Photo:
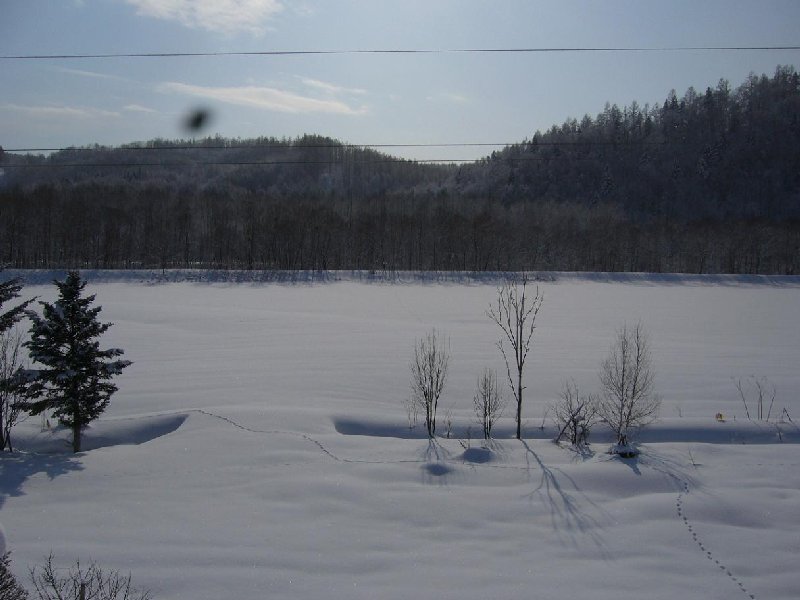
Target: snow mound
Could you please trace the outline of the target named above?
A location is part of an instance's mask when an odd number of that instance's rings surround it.
[[[83,431],[82,450],[87,451],[108,447],[124,445],[140,445],[176,431],[187,419],[187,413],[118,419],[100,420],[93,423]],[[23,451],[49,454],[71,452],[71,430],[57,425],[43,431],[38,426],[34,427],[27,423],[28,427],[15,433],[15,448]]]

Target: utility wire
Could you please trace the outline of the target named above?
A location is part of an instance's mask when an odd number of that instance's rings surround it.
[[[315,165],[319,166],[340,164],[345,165],[403,164],[410,165],[418,164],[445,165],[468,164],[479,164],[487,159],[457,159],[453,158],[433,159],[414,159],[388,158],[371,160],[331,160],[297,161],[287,160],[265,161],[207,161],[175,162],[149,162],[67,163],[4,164],[0,165],[0,169],[41,169],[74,168],[133,168],[140,167],[181,168],[203,166],[296,166]],[[527,156],[525,157],[504,157],[500,160],[504,162],[546,162],[563,159],[572,161],[587,160],[596,160],[597,157],[555,157]]]
[[[623,147],[627,146],[646,147],[661,147],[671,145],[682,145],[684,142],[668,141],[657,142],[637,141],[534,141],[491,143],[486,142],[466,143],[399,143],[357,144],[345,143],[313,144],[277,143],[229,145],[163,145],[141,146],[57,147],[25,148],[3,148],[7,153],[55,152],[103,152],[152,151],[215,150],[238,150],[261,149],[291,150],[296,149],[363,149],[386,148],[424,148],[495,147],[512,148],[524,146],[559,147]]]
[[[367,144],[339,143],[284,143],[277,142],[273,143],[198,145],[176,145],[128,146],[72,147],[50,148],[3,148],[7,152],[47,152],[78,151],[82,152],[103,151],[139,151],[206,150],[236,150],[259,149],[280,149],[285,150],[296,149],[357,149],[380,148],[438,148],[461,147],[484,147],[507,146],[519,144],[519,142],[511,143],[401,143],[395,144],[389,143]]]
[[[349,165],[358,164],[381,164],[404,163],[409,165],[416,164],[455,163],[471,163],[477,161],[466,159],[425,159],[415,160],[398,158],[390,159],[355,161],[329,160],[315,161],[293,161],[289,160],[265,161],[195,161],[179,163],[148,162],[100,163],[50,163],[28,164],[6,164],[0,165],[1,169],[12,168],[22,168],[43,169],[72,167],[79,168],[109,168],[158,167],[167,168],[205,166],[289,166],[345,164]]]
[[[659,147],[681,145],[685,142],[667,141],[659,142],[631,141],[623,142],[580,141],[576,142],[527,142],[507,144],[493,143],[436,143],[359,145],[355,144],[304,144],[296,145],[262,144],[235,146],[218,145],[214,146],[157,146],[58,148],[24,148],[6,149],[7,156],[12,156],[11,152],[59,152],[63,151],[102,152],[113,154],[127,151],[216,150],[247,150],[256,148],[289,151],[297,149],[329,149],[404,148],[437,148],[499,146],[515,148],[540,146],[546,148],[571,147],[587,148],[598,147],[617,149]],[[489,156],[470,159],[456,158],[414,159],[389,156],[353,160],[346,157],[316,160],[295,160],[289,159],[263,160],[188,160],[184,162],[78,162],[0,163],[0,168],[34,169],[77,168],[132,168],[141,167],[182,168],[196,166],[287,166],[314,165],[433,164],[447,165],[472,164],[495,160]],[[596,156],[559,155],[541,156],[524,155],[520,156],[501,156],[497,160],[508,162],[536,162],[564,160],[576,161],[585,160],[596,160]]]
[[[678,46],[656,47],[540,47],[518,48],[466,48],[444,49],[403,49],[283,50],[212,52],[153,52],[129,53],[53,54],[17,55],[1,55],[0,60],[61,60],[139,58],[186,58],[199,57],[264,56],[276,57],[318,55],[360,55],[364,54],[383,55],[420,55],[453,54],[574,53],[644,53],[667,52],[691,52],[695,51],[710,52],[769,51],[800,51],[800,45],[766,45],[764,46]]]

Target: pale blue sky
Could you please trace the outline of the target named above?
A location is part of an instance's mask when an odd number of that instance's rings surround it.
[[[0,60],[0,145],[7,148],[121,143],[145,139],[186,137],[180,118],[193,106],[208,106],[216,116],[204,133],[236,137],[287,136],[316,133],[359,144],[414,143],[515,142],[572,117],[598,114],[606,101],[620,104],[661,102],[672,87],[681,95],[689,85],[702,90],[724,77],[737,87],[750,72],[772,74],[776,65],[800,63],[799,51],[696,52],[671,51],[634,53],[338,55],[246,57]],[[426,49],[540,47],[641,47],[800,45],[800,2],[796,0],[36,0],[3,0],[0,24],[0,55],[299,50]],[[472,158],[488,153],[492,148],[399,149],[392,153],[415,158]]]

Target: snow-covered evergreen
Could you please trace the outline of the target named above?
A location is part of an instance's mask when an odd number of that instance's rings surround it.
[[[29,300],[17,306],[0,314],[0,333],[6,332],[24,316],[26,308],[33,300]],[[15,277],[7,281],[0,282],[0,308],[8,301],[18,297],[23,286],[21,278]]]
[[[43,317],[31,310],[27,313],[32,322],[30,332],[31,338],[26,344],[32,360],[44,366],[34,372],[35,376],[29,388],[32,399],[29,405],[32,415],[48,410],[73,432],[73,452],[81,451],[81,433],[83,428],[103,413],[117,387],[109,380],[131,364],[131,361],[115,359],[123,354],[123,350],[116,348],[101,350],[97,339],[113,324],[99,322],[97,318],[102,307],[92,307],[96,295],[82,296],[86,283],[76,271],[71,271],[63,282],[54,281],[59,290],[59,299],[54,303],[41,302]]]

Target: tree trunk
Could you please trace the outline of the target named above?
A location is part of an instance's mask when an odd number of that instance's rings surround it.
[[[72,445],[74,454],[81,451],[81,427],[77,423],[73,425],[73,438]]]
[[[517,422],[516,438],[521,440],[521,424],[522,402],[522,395],[523,391],[522,384],[522,373],[521,369],[518,373],[518,400],[517,407],[516,424]]]

